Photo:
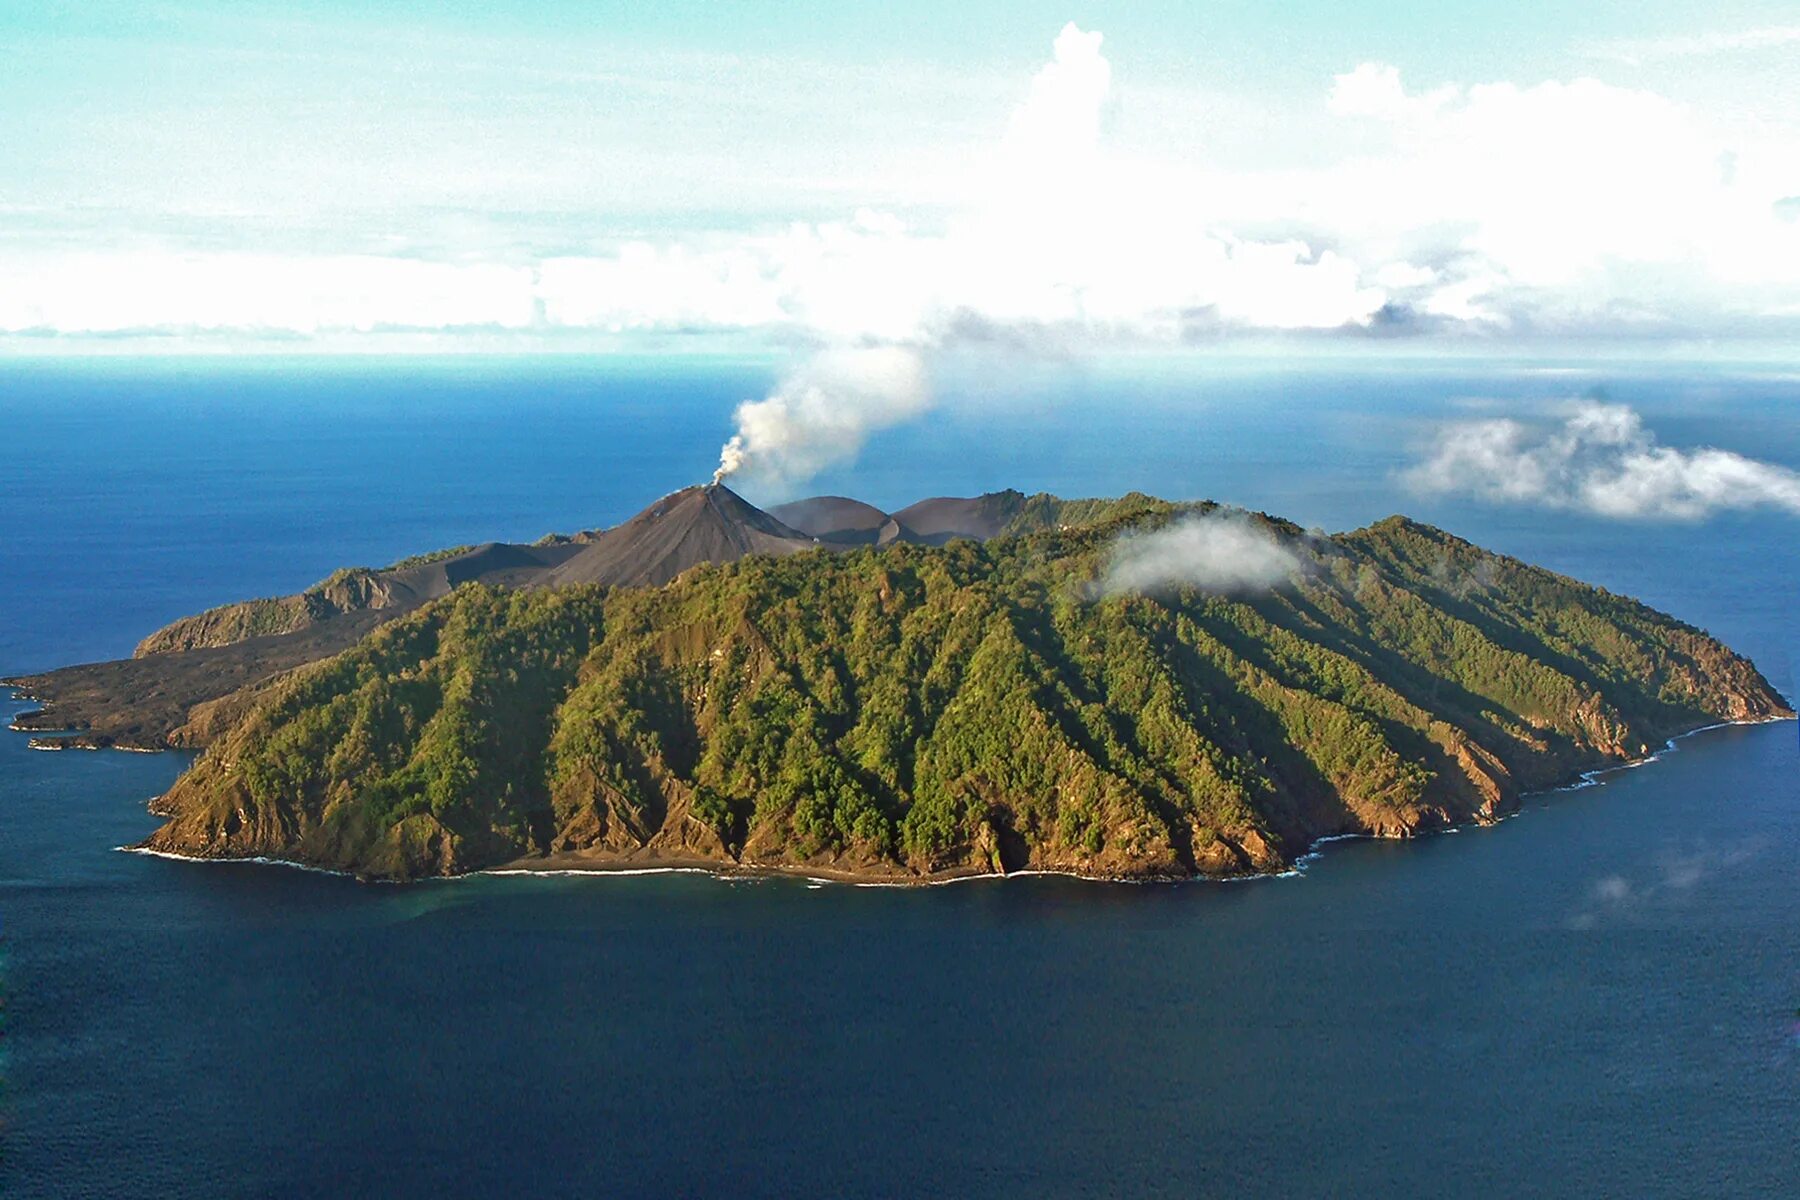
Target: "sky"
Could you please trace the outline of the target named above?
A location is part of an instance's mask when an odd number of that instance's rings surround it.
[[[820,354],[827,370],[994,344],[1046,352],[1212,352],[1236,346],[1370,347],[1394,353],[1597,347],[1791,357],[1800,341],[1800,10],[1792,3],[1556,3],[794,3],[140,3],[48,1],[0,8],[0,352],[606,350],[654,353],[741,348]],[[902,407],[915,402],[880,378],[865,389]]]

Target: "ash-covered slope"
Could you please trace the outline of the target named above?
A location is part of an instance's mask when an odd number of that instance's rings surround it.
[[[1301,565],[1286,585],[1238,597],[1184,587],[1156,595],[1104,595],[1092,586],[1121,533],[1200,511],[1141,498],[1109,505],[1037,505],[1033,532],[988,541],[745,558],[650,588],[462,589],[378,630],[348,652],[275,681],[232,712],[210,749],[155,807],[168,821],[147,846],[202,857],[273,857],[392,879],[510,865],[595,868],[672,863],[904,879],[1029,868],[1131,878],[1279,871],[1322,835],[1398,836],[1509,812],[1522,794],[1593,768],[1638,760],[1671,736],[1711,722],[1792,715],[1754,666],[1700,631],[1641,605],[1398,518],[1327,539],[1265,521]]]
[[[348,613],[377,610],[397,616],[468,582],[515,589],[591,582],[619,586],[658,585],[702,563],[734,561],[747,554],[782,555],[815,548],[840,549],[859,544],[920,541],[936,544],[957,536],[982,540],[1000,533],[1026,500],[1015,491],[970,498],[935,498],[903,509],[921,524],[918,529],[870,505],[845,497],[813,497],[763,511],[728,488],[717,484],[686,488],[667,495],[617,526],[528,545],[493,542],[421,555],[382,569],[344,568],[299,594],[228,604],[172,623],[141,641],[135,657],[220,646],[308,629]]]
[[[839,496],[814,497],[773,507],[770,512],[793,527],[829,543],[886,545],[901,542],[941,545],[958,537],[981,541],[1006,533],[1032,531],[1017,524],[1033,502],[1048,510],[1058,510],[1066,503],[1048,494],[1029,498],[1014,489],[971,497],[933,497],[910,505],[890,514],[857,500]]]
[[[659,585],[698,565],[733,561],[750,554],[786,555],[819,548],[819,541],[747,502],[728,488],[716,484],[675,491],[620,525],[595,536],[537,583],[549,586],[596,583],[625,586]]]
[[[892,517],[880,509],[858,500],[840,496],[819,496],[773,506],[768,510],[769,514],[802,533],[825,541],[844,544],[874,544]]]
[[[935,545],[960,537],[983,540],[1000,535],[1025,507],[1027,497],[1014,489],[973,497],[935,497],[917,502],[892,514],[893,520],[916,540]]]

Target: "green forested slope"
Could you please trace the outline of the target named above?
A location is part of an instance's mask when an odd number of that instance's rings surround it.
[[[383,628],[349,651],[271,683],[157,806],[169,819],[149,846],[208,857],[265,855],[391,878],[494,866],[697,862],[904,878],[1031,867],[1124,878],[1279,870],[1318,836],[1352,831],[1392,835],[1503,813],[1522,793],[1591,767],[1638,757],[1670,735],[1712,721],[1773,716],[1785,705],[1750,664],[1698,631],[1636,603],[1496,555],[1400,517],[1328,540],[1266,522],[1306,563],[1296,582],[1242,598],[1196,591],[1102,597],[1093,586],[1119,533],[1179,515],[1174,507],[1138,496],[1110,502],[1033,499],[1001,539],[744,560],[690,571],[664,587],[503,592],[470,584]]]

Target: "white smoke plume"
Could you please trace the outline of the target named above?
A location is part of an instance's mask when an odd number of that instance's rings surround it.
[[[1800,472],[1716,448],[1685,450],[1660,445],[1631,407],[1589,401],[1574,406],[1559,426],[1547,427],[1506,419],[1456,423],[1443,428],[1428,457],[1405,474],[1406,483],[1422,493],[1470,495],[1491,502],[1532,504],[1617,518],[1701,519],[1732,509],[1776,508],[1800,515]]]
[[[917,350],[900,346],[822,351],[763,399],[740,404],[735,413],[736,434],[723,445],[714,484],[735,476],[775,492],[806,480],[830,466],[853,460],[873,433],[919,416],[932,404],[924,361]]]
[[[1055,39],[1053,59],[1034,76],[1029,95],[1013,112],[994,187],[979,215],[963,218],[955,245],[930,246],[905,237],[901,225],[859,214],[853,243],[894,244],[900,251],[889,259],[877,254],[878,272],[865,261],[840,264],[817,310],[801,305],[812,326],[832,336],[883,344],[820,352],[762,400],[741,404],[735,412],[736,433],[723,445],[714,484],[733,477],[776,493],[803,482],[830,466],[853,460],[874,432],[914,419],[932,407],[925,360],[956,340],[968,313],[983,306],[936,296],[945,279],[976,270],[1016,285],[1029,263],[1042,260],[1042,240],[1068,225],[1065,200],[1081,184],[1091,187],[1103,111],[1111,85],[1111,67],[1100,52],[1101,34],[1083,32],[1070,22]]]
[[[1222,512],[1184,519],[1153,532],[1126,534],[1115,543],[1100,588],[1103,595],[1162,593],[1186,585],[1221,594],[1243,594],[1270,590],[1300,575],[1305,569],[1299,554],[1244,514]]]

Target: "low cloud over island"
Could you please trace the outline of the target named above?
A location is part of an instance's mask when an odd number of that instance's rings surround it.
[[[1245,513],[1224,510],[1182,519],[1155,531],[1126,534],[1115,543],[1097,590],[1102,595],[1141,594],[1160,595],[1186,586],[1221,594],[1238,595],[1266,591],[1291,581],[1305,571],[1305,560],[1273,533]]]

